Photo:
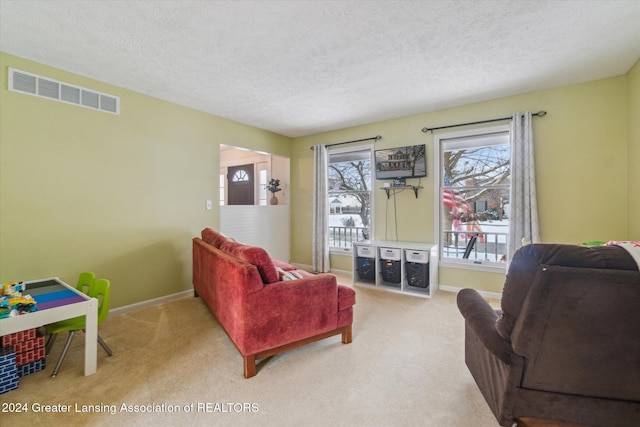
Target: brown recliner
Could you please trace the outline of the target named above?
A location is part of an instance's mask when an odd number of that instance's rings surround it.
[[[624,248],[615,246],[587,247],[556,244],[533,244],[521,248],[514,256],[505,281],[500,310],[494,310],[474,289],[464,289],[458,293],[458,306],[465,319],[465,362],[500,425],[509,427],[522,418],[533,418],[607,427],[640,425],[640,273],[634,259]]]

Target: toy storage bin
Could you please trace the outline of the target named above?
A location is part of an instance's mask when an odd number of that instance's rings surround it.
[[[429,284],[429,263],[411,262],[407,261],[405,264],[405,268],[406,284],[409,286],[419,288],[428,288]]]
[[[361,246],[357,245],[356,248],[356,270],[358,274],[359,279],[367,282],[375,283],[375,249],[370,246]]]
[[[396,284],[400,284],[401,280],[401,264],[399,260],[380,259],[380,267],[383,281]]]
[[[357,255],[358,257],[369,258],[375,258],[375,250],[373,247],[367,246],[357,246],[356,249]]]
[[[357,257],[356,259],[357,265],[358,275],[360,279],[373,282],[375,281],[375,259],[371,258]]]
[[[380,269],[383,281],[394,284],[401,284],[401,250],[398,248],[384,248],[379,248],[380,256]]]
[[[407,262],[420,263],[424,264],[428,264],[429,260],[429,251],[413,250],[405,250],[405,258]]]
[[[400,261],[401,257],[401,249],[397,248],[386,248],[383,247],[379,248],[380,255],[380,259],[396,261]]]
[[[405,271],[406,285],[410,287],[424,289],[428,288],[429,284],[429,257],[430,255],[429,251],[419,250],[405,250],[405,265],[404,263]]]
[[[395,284],[400,284],[401,280],[401,250],[398,248],[386,248],[383,247],[379,248],[380,256],[380,269],[383,281]]]

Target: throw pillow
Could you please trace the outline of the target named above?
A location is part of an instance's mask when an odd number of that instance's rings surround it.
[[[280,280],[281,281],[287,281],[300,279],[303,277],[298,273],[294,271],[288,271],[284,270],[280,267],[276,267],[277,270],[279,274]]]

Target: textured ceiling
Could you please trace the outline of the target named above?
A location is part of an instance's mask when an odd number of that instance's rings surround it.
[[[640,57],[640,1],[586,0],[469,1],[57,1],[0,1],[0,50],[149,95],[288,136],[294,137],[526,92],[624,74]]]

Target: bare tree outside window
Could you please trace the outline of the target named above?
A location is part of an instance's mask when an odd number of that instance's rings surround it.
[[[350,249],[353,242],[367,240],[370,235],[371,205],[371,149],[331,154],[328,169],[328,192],[330,211],[330,225],[329,230],[330,246],[337,248]]]
[[[450,139],[443,142],[441,159],[442,219],[442,253],[444,258],[458,258],[485,261],[499,262],[506,252],[506,239],[509,224],[510,154],[510,147],[507,131],[492,135],[484,135],[476,140],[472,138]]]

